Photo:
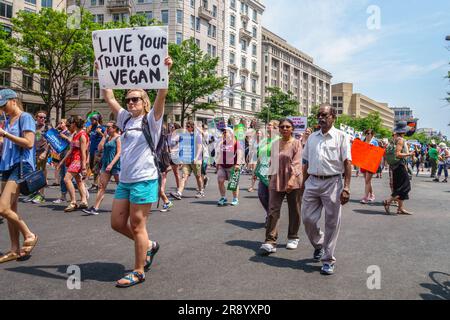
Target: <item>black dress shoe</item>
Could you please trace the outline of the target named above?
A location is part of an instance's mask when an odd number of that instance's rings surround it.
[[[320,249],[316,249],[314,252],[314,260],[319,261],[320,261],[324,254],[324,249],[322,248]]]

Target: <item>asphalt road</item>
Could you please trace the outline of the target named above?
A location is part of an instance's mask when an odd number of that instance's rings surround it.
[[[49,202],[43,205],[19,204],[19,211],[32,230],[40,236],[40,240],[30,259],[22,262],[11,262],[0,265],[0,299],[188,299],[230,299],[234,300],[249,299],[359,299],[450,299],[450,184],[436,184],[424,175],[414,179],[411,198],[406,207],[414,212],[413,216],[384,216],[381,200],[389,195],[388,179],[374,179],[377,202],[372,205],[359,205],[363,192],[363,178],[352,178],[352,201],[344,208],[342,225],[336,252],[337,262],[335,275],[327,277],[320,274],[320,265],[312,260],[313,249],[307,240],[302,224],[299,249],[292,251],[285,250],[287,231],[287,204],[283,206],[278,253],[268,257],[259,255],[258,250],[264,238],[264,213],[255,193],[248,193],[249,176],[243,176],[240,207],[217,208],[216,203],[219,197],[215,176],[212,172],[205,199],[195,199],[194,179],[191,177],[185,199],[175,202],[175,206],[168,214],[153,210],[148,223],[151,238],[160,241],[161,247],[145,283],[129,289],[116,289],[114,283],[133,267],[134,255],[133,243],[112,231],[110,227],[110,210],[113,196],[112,183],[98,216],[86,216],[83,212],[63,213],[64,205],[53,205],[50,201],[58,196],[58,189],[48,189],[47,196]],[[68,277],[67,270],[70,265],[79,266],[81,273],[81,288],[69,290],[67,284]],[[380,288],[370,290],[367,284],[371,265],[380,272]],[[0,253],[9,250],[7,226],[4,222],[0,227]],[[172,179],[169,183],[171,191],[174,184]]]

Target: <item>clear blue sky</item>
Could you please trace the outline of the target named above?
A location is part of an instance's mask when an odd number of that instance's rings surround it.
[[[445,41],[446,35],[450,35],[450,0],[394,0],[263,0],[266,8],[263,18],[263,25],[314,58],[315,63],[333,73],[333,83],[344,82],[354,82],[354,90],[378,101],[388,103],[392,107],[411,107],[419,119],[419,127],[434,128],[441,131],[450,138],[450,106],[444,99],[450,89],[449,80],[444,78],[450,67],[450,41]],[[372,5],[379,7],[379,29],[372,23],[368,28],[368,22],[374,21],[372,14],[367,12]]]

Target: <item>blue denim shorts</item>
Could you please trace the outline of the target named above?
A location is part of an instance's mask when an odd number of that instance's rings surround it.
[[[115,193],[115,199],[120,200],[127,200],[131,203],[136,204],[149,204],[158,202],[159,188],[159,183],[157,179],[156,180],[152,180],[134,183],[119,183]]]
[[[2,182],[12,181],[17,182],[20,180],[20,164],[16,162],[9,170],[5,171],[2,172]],[[29,163],[25,162],[23,162],[23,175],[26,175],[31,172],[34,171],[32,167]]]

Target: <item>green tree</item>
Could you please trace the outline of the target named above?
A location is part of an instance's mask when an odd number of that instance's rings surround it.
[[[309,116],[308,117],[308,127],[310,128],[314,128],[318,126],[318,115],[320,107],[319,105],[316,105],[311,108],[311,112]]]
[[[19,11],[16,18],[12,19],[12,29],[17,36],[10,38],[10,44],[15,56],[16,65],[29,74],[37,75],[42,79],[47,79],[47,89],[39,92],[49,113],[55,108],[57,121],[65,115],[66,103],[71,94],[71,87],[74,80],[89,73],[94,57],[91,34],[96,27],[89,12],[82,10],[79,28],[68,28],[68,15],[64,12],[44,8],[38,13]]]
[[[171,70],[170,77],[168,98],[170,102],[179,104],[181,107],[181,124],[182,126],[188,113],[192,114],[199,110],[214,110],[218,105],[214,102],[206,102],[202,99],[225,87],[227,80],[226,78],[217,76],[217,69],[219,58],[214,58],[202,52],[193,39],[183,41],[180,45],[170,44],[169,49],[169,55],[173,58],[174,64]]]
[[[0,31],[0,69],[7,68],[8,68],[12,66],[14,62],[14,55],[11,47],[8,42],[9,36],[5,31],[1,30]]]
[[[264,105],[261,111],[257,115],[257,117],[266,123],[272,120],[279,120],[291,116],[296,116],[300,115],[299,110],[299,103],[293,96],[292,92],[284,93],[280,88],[276,87],[269,87],[265,90],[269,93],[269,96],[265,98]]]

